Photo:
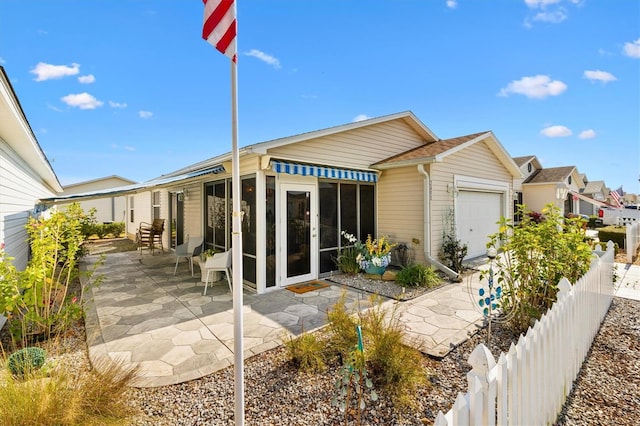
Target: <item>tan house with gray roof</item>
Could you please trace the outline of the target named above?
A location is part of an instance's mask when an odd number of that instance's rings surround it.
[[[540,211],[549,203],[555,204],[560,210],[561,214],[578,213],[578,203],[579,199],[574,194],[579,192],[586,186],[575,166],[561,166],[563,167],[543,168],[530,175],[522,184],[523,192],[523,201],[528,210]]]

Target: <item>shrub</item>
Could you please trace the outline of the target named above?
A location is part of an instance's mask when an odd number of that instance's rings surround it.
[[[128,424],[122,421],[135,413],[128,401],[129,388],[137,374],[136,369],[125,369],[117,363],[103,361],[95,364],[96,370],[76,374],[62,368],[56,368],[48,374],[41,369],[34,372],[27,381],[8,375],[0,375],[0,417],[2,425],[10,426],[33,425],[91,425]]]
[[[358,323],[355,316],[348,312],[345,303],[346,293],[343,293],[339,299],[327,312],[328,326],[330,333],[329,343],[330,349],[338,353],[343,359],[348,354],[357,343],[357,336],[356,327]]]
[[[309,372],[319,372],[325,369],[324,353],[325,345],[315,334],[304,333],[299,336],[294,338],[290,337],[285,342],[285,346],[288,355],[292,362],[300,371]]]
[[[391,313],[382,306],[382,299],[372,298],[373,306],[362,316],[362,327],[365,339],[365,352],[374,382],[389,395],[396,406],[401,409],[409,408],[415,405],[414,396],[420,386],[426,383],[427,374],[422,364],[422,356],[419,351],[405,344],[405,332],[396,315],[395,309]]]
[[[86,217],[78,204],[74,203],[64,211],[53,212],[49,217],[30,219],[26,227],[30,238],[32,256],[25,270],[17,273],[10,263],[11,259],[5,257],[0,247],[0,272],[6,271],[8,275],[0,277],[0,313],[7,317],[10,330],[15,341],[21,342],[21,346],[26,346],[34,338],[48,338],[62,331],[72,322],[80,318],[82,312],[80,304],[68,294],[69,286],[79,278],[79,271],[77,264],[81,251],[83,239],[81,228]],[[92,272],[82,272],[90,277]]]
[[[574,284],[589,269],[592,255],[589,245],[585,241],[585,231],[582,226],[584,222],[580,219],[562,218],[556,205],[548,204],[539,215],[534,215],[522,209],[522,222],[516,226],[504,217],[499,221],[499,232],[491,236],[488,246],[501,247],[505,253],[495,259],[497,283],[502,289],[501,305],[511,327],[516,332],[525,332],[535,319],[539,319],[555,302],[558,289],[557,284],[563,276]]]
[[[454,215],[454,211],[450,209],[445,220],[445,232],[444,232],[442,245],[439,253],[439,257],[447,267],[456,272],[463,272],[463,265],[462,263],[468,252],[468,246],[456,238],[456,233]]]
[[[374,295],[369,300],[372,306],[367,310],[357,315],[349,314],[344,303],[344,293],[338,303],[328,312],[330,333],[329,338],[330,347],[338,349],[345,363],[351,362],[358,343],[357,327],[360,322],[364,341],[364,356],[367,365],[366,369],[371,372],[371,379],[382,389],[389,394],[393,402],[401,409],[413,406],[415,400],[413,396],[418,388],[426,382],[426,371],[422,363],[422,354],[417,350],[405,345],[406,336],[404,330],[399,321],[395,311],[390,312],[384,307],[380,298]]]
[[[625,248],[626,230],[626,226],[608,226],[598,229],[598,239],[604,244],[610,240],[614,242],[619,248],[623,249]]]
[[[124,222],[112,222],[104,225],[107,227],[107,234],[109,234],[114,238],[118,238],[123,234],[125,229],[125,225]]]
[[[397,274],[395,279],[396,283],[404,287],[426,287],[430,288],[439,284],[441,280],[434,269],[421,264],[412,264],[402,268]]]
[[[38,347],[26,347],[12,353],[7,360],[7,367],[12,374],[18,376],[25,376],[32,372],[41,368],[44,364],[46,356],[46,351]]]

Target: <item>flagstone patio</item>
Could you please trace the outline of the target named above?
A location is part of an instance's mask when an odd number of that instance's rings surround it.
[[[136,252],[106,254],[104,263],[95,270],[105,278],[100,285],[87,291],[86,327],[89,355],[93,364],[103,357],[121,361],[125,365],[138,365],[141,375],[135,385],[141,387],[163,386],[193,380],[233,364],[233,316],[232,297],[226,282],[222,280],[209,287],[206,297],[202,295],[203,287],[197,270],[192,278],[185,261],[178,266],[178,273],[174,277],[175,256],[168,254],[149,255]],[[249,357],[279,346],[283,337],[317,329],[326,324],[326,312],[344,293],[348,307],[367,308],[369,294],[338,285],[299,294],[283,289],[259,295],[245,289],[243,299],[243,314],[244,358]],[[411,301],[401,302],[386,299],[385,304],[397,304],[397,312],[408,333],[425,353],[438,357],[446,355],[454,346],[466,340],[482,321],[482,316],[474,307],[470,296],[471,281],[446,285]],[[84,261],[87,267],[97,260],[98,256],[87,256]]]

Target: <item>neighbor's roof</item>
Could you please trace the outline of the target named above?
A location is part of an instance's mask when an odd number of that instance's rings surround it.
[[[581,191],[581,193],[588,194],[593,194],[599,192],[603,192],[604,194],[605,186],[605,182],[600,180],[601,181],[589,181],[586,185]]]
[[[520,167],[523,165],[536,158],[535,156],[531,155],[527,156],[513,157],[514,162]]]
[[[563,167],[545,168],[541,169],[536,173],[525,183],[528,184],[554,183],[558,182],[562,182],[568,178],[573,172],[577,168],[574,166],[561,166]]]

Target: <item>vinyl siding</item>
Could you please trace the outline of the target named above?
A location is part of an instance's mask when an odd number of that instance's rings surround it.
[[[399,121],[393,121],[310,140],[270,149],[268,150],[268,154],[274,157],[280,157],[305,162],[332,165],[347,168],[368,168],[371,164],[424,144],[424,140],[406,123]]]
[[[453,193],[448,192],[448,185],[454,183],[454,175],[460,175],[507,183],[511,189],[513,182],[513,177],[509,172],[495,156],[484,142],[480,142],[447,157],[442,163],[431,164],[430,173],[432,189],[431,212],[431,256],[437,259],[445,231],[445,223],[450,212],[454,207]],[[502,212],[505,217],[512,217],[512,202],[506,202],[506,211]],[[507,193],[507,197],[512,196]]]
[[[538,211],[538,212],[542,210],[546,204],[553,203],[562,209],[564,204],[555,199],[556,189],[556,183],[552,184],[544,185],[525,185],[523,193],[523,202],[527,210]]]
[[[28,259],[28,250],[27,233],[25,227],[30,213],[41,198],[47,198],[56,195],[43,182],[38,175],[0,138],[0,241],[5,243],[5,253],[14,258],[13,263],[18,269],[25,269]]]
[[[416,262],[425,263],[424,248],[424,176],[419,173],[416,166],[385,170],[377,185],[378,215],[378,234],[388,236],[395,243],[407,243],[411,249]],[[411,243],[415,238],[420,244]]]

